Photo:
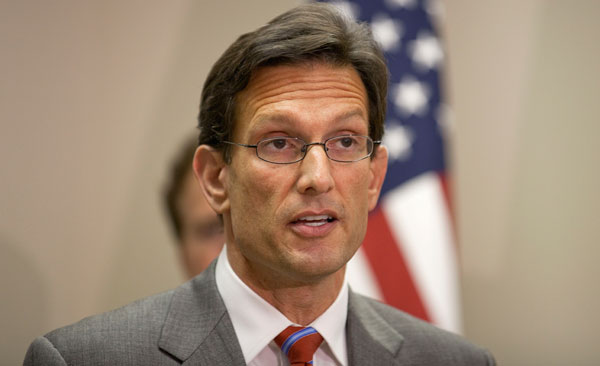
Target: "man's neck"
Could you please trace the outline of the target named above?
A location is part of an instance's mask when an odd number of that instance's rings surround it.
[[[269,289],[253,287],[252,284],[248,284],[256,293],[276,308],[292,322],[305,326],[311,323],[318,317],[327,310],[331,304],[335,301],[343,284],[344,268],[315,284],[293,287],[283,287],[275,289]]]
[[[317,279],[304,280],[288,278],[274,274],[239,265],[239,258],[232,260],[229,256],[229,261],[232,268],[237,275],[246,285],[267,302],[277,309],[291,321],[300,325],[308,325],[325,312],[338,296],[344,282],[345,266],[334,273],[323,276]]]

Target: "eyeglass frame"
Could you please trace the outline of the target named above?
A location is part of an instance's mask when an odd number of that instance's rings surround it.
[[[341,135],[337,136],[334,136],[327,139],[322,142],[318,142],[306,143],[303,139],[296,137],[282,136],[262,139],[257,142],[257,144],[246,144],[223,140],[221,142],[226,144],[235,145],[248,148],[254,148],[258,158],[269,163],[282,165],[287,164],[293,164],[304,160],[308,152],[310,146],[318,145],[322,147],[328,159],[336,162],[345,163],[351,163],[360,161],[372,156],[375,151],[375,148],[383,142],[380,140],[374,141],[370,136],[358,135]],[[262,142],[272,140],[283,139],[281,138],[299,140],[304,144],[300,150],[303,154],[300,159],[290,162],[275,162],[262,158],[258,153],[258,145]],[[326,144],[330,140],[345,137],[362,137],[372,142],[372,151],[365,156],[356,160],[340,160],[334,159],[329,156]]]

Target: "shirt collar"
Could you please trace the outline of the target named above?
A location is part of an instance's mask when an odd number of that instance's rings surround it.
[[[263,299],[246,285],[237,275],[230,266],[224,246],[219,256],[216,266],[216,283],[231,320],[247,364],[252,360],[283,330],[290,325],[295,325],[274,307]],[[344,283],[336,299],[329,308],[310,325],[321,334],[334,355],[341,364],[347,364],[347,348],[345,332],[348,304],[348,288],[345,278]]]

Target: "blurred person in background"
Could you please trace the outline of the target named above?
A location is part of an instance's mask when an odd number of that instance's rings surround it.
[[[163,197],[168,218],[177,243],[180,262],[187,277],[191,278],[205,270],[209,265],[219,254],[225,241],[222,222],[207,202],[192,169],[192,161],[198,144],[196,137],[190,137],[181,147],[172,163]]]

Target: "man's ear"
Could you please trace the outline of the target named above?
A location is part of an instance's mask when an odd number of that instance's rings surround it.
[[[219,214],[223,214],[229,207],[229,202],[226,188],[227,170],[227,165],[224,161],[221,152],[208,145],[200,145],[196,150],[193,161],[193,169],[196,177],[199,182],[207,201],[213,209]]]
[[[368,189],[369,207],[369,211],[373,210],[376,206],[387,170],[388,160],[388,152],[386,147],[382,145],[377,147],[375,155],[370,162],[370,180]]]

